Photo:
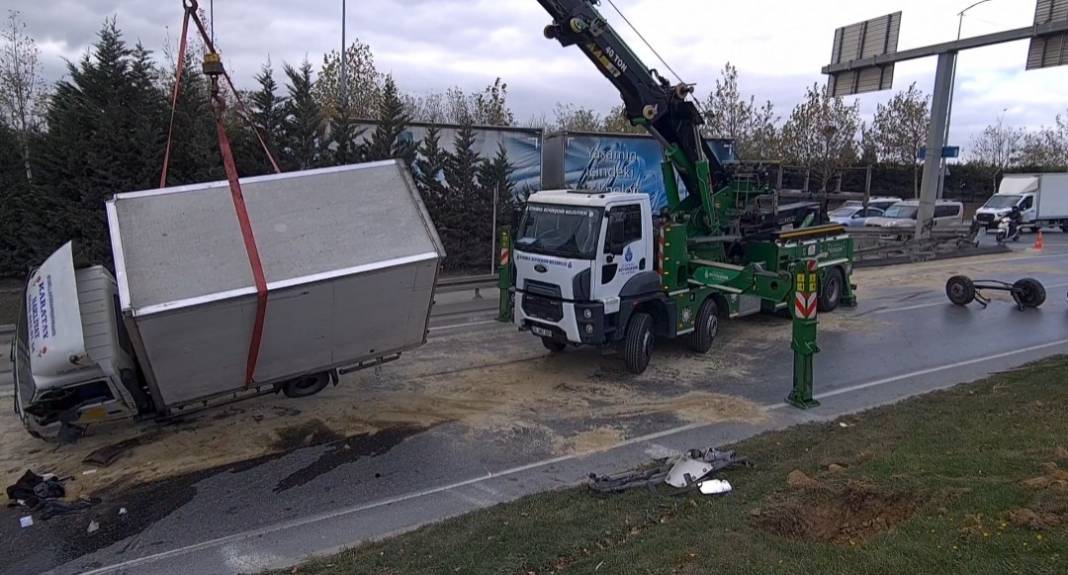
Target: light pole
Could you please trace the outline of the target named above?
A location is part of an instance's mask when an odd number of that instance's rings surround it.
[[[955,91],[957,60],[958,59],[954,58],[951,77],[950,94],[949,98],[945,131],[943,141],[949,143],[949,137]],[[965,8],[958,13],[958,29],[957,40],[961,40],[964,15],[970,10],[980,5],[992,1],[990,0],[979,0]],[[941,157],[942,150],[939,150],[940,164],[940,173],[937,197],[941,199],[944,193],[944,184],[946,168],[946,159]],[[936,151],[928,150],[928,154]]]
[[[342,0],[341,31],[340,73],[340,105],[342,109],[347,109],[347,88],[346,65],[346,0]]]

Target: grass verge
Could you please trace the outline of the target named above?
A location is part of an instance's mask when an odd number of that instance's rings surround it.
[[[732,446],[758,464],[755,468],[728,472],[736,492],[724,497],[672,497],[640,491],[611,496],[596,496],[583,487],[541,494],[453,519],[381,542],[365,545],[285,571],[305,574],[550,573],[810,574],[879,573],[1057,574],[1068,572],[1068,357],[1057,357],[983,380],[823,424],[810,424],[761,435]]]

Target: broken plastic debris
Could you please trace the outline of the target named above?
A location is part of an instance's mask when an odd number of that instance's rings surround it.
[[[839,426],[843,428],[846,428],[850,426],[847,423],[843,422],[839,422]]]
[[[91,475],[97,473],[98,469],[89,469],[82,472],[82,475]]]
[[[723,494],[732,491],[732,486],[727,480],[715,479],[698,482],[698,487],[701,493],[706,495]]]
[[[95,532],[99,529],[99,523],[94,520],[89,523],[87,530],[87,533],[91,534]]]
[[[118,514],[121,516],[127,514],[127,510],[125,507],[121,507],[119,510]]]
[[[682,457],[671,467],[665,480],[665,482],[673,487],[679,488],[688,487],[708,474],[714,468],[707,462],[701,461],[688,457]]]
[[[20,518],[20,528],[26,528],[32,526],[34,522],[32,516],[24,516]]]

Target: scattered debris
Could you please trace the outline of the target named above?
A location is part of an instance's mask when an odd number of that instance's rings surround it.
[[[38,514],[43,521],[55,516],[87,508],[100,501],[99,500],[81,498],[74,501],[65,501],[61,498],[66,497],[66,490],[63,485],[63,480],[58,478],[53,474],[38,475],[31,470],[27,470],[20,479],[6,489],[10,507],[25,507]]]
[[[88,526],[87,531],[88,534],[91,534],[99,530],[99,524],[96,520],[91,520]]]
[[[839,422],[839,427],[844,428],[848,428],[849,426],[847,423],[843,422]]]
[[[728,493],[733,489],[731,485],[727,480],[716,479],[712,479],[697,483],[700,493],[707,495],[723,494]]]
[[[20,518],[20,528],[26,528],[31,526],[34,524],[32,516],[24,516]]]
[[[118,515],[122,516],[127,514],[127,510],[125,507],[121,507],[119,510]]]
[[[679,490],[701,489],[703,483],[710,484],[706,489],[724,489],[723,485],[714,482],[710,478],[714,473],[737,467],[752,465],[746,458],[737,457],[734,451],[719,451],[713,448],[705,450],[692,450],[683,455],[672,457],[655,459],[652,464],[630,471],[612,475],[602,475],[590,474],[592,490],[601,493],[617,492],[640,487],[652,488],[664,482]],[[732,489],[729,483],[725,482],[726,490],[712,492],[725,493]]]
[[[82,472],[83,477],[84,476],[96,474],[99,471],[96,469],[89,469]]]

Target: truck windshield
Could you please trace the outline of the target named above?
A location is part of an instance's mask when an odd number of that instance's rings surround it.
[[[983,208],[1002,209],[1011,208],[1019,203],[1021,196],[1015,195],[995,194],[984,204]]]
[[[603,211],[599,208],[542,204],[527,204],[516,240],[516,248],[526,252],[580,259],[594,259],[599,239]]]
[[[883,216],[887,218],[904,219],[915,219],[918,211],[918,206],[900,205],[895,205],[886,209]]]

